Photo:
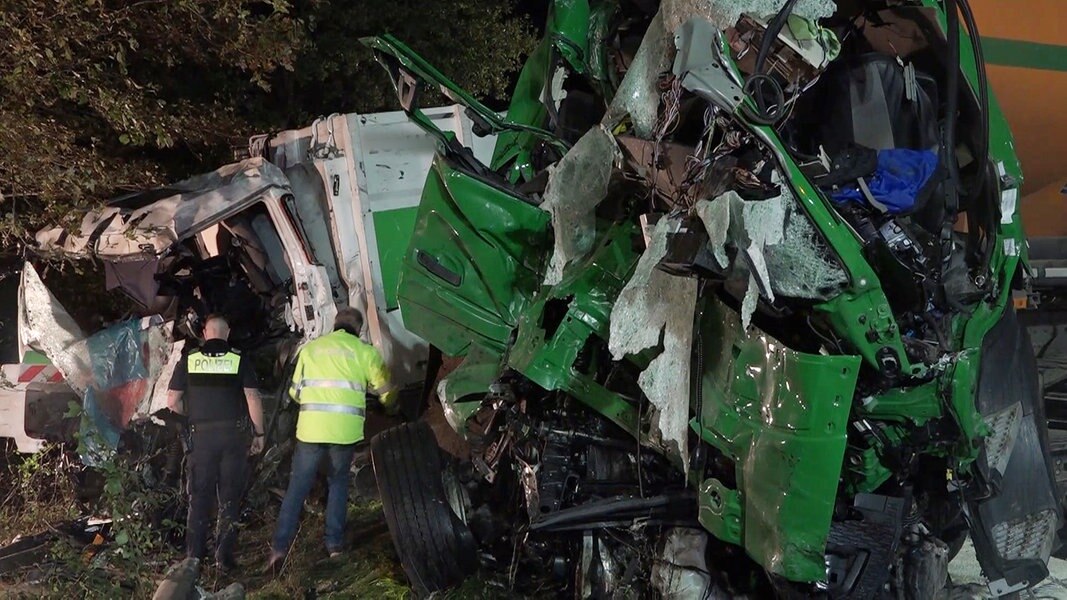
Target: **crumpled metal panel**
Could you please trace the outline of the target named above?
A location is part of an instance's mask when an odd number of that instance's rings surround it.
[[[280,196],[291,193],[288,181],[280,169],[258,157],[221,167],[210,173],[199,175],[166,187],[116,199],[106,207],[86,214],[77,232],[69,232],[57,227],[42,230],[36,234],[36,240],[41,250],[81,257],[92,255],[116,259],[124,257],[161,254],[173,244],[259,201],[268,193]]]
[[[621,292],[612,310],[609,334],[609,349],[615,361],[656,346],[662,337],[663,350],[639,376],[639,385],[655,409],[653,416],[653,431],[669,452],[681,458],[683,466],[688,465],[688,447],[687,442],[689,414],[690,358],[693,336],[693,315],[695,309],[698,283],[696,279],[669,275],[656,267],[667,251],[667,235],[678,228],[678,219],[662,218],[651,233],[651,242],[639,260],[633,275]]]
[[[743,504],[741,542],[750,556],[771,573],[796,581],[818,581],[825,578],[824,549],[829,532],[845,449],[850,411],[861,359],[855,356],[827,356],[794,352],[772,337],[757,330],[743,330],[740,315],[712,296],[703,299],[697,340],[698,364],[702,364],[698,425],[702,438],[722,451],[736,463],[737,491]]]
[[[436,388],[437,396],[441,403],[446,421],[456,432],[465,437],[467,433],[467,420],[481,405],[482,400],[492,384],[499,377],[500,371],[501,356],[474,343],[469,349],[460,366],[439,381]]]
[[[20,346],[25,349],[32,348],[41,351],[63,375],[66,382],[78,395],[83,395],[91,383],[91,372],[88,357],[75,349],[76,344],[86,338],[85,334],[45,285],[34,267],[26,262],[22,271],[18,297],[19,304],[18,335]]]
[[[603,123],[613,130],[628,114],[637,138],[647,139],[651,137],[659,116],[658,112],[661,96],[659,81],[662,74],[670,71],[674,57],[676,34],[686,38],[693,37],[692,24],[688,32],[684,31],[683,25],[694,20],[699,23],[710,22],[716,30],[723,30],[734,25],[744,11],[763,16],[776,13],[786,1],[765,0],[741,2],[726,2],[711,0],[665,0],[649,25],[636,54],[606,112]],[[793,14],[815,18],[832,15],[835,10],[833,0],[799,0]],[[741,98],[739,88],[731,84],[731,93],[724,97],[724,105],[736,107]],[[702,61],[695,52],[693,66],[707,65],[710,61]],[[706,27],[696,25],[703,31]],[[688,66],[690,61],[681,61]],[[709,47],[708,56],[713,54]],[[683,74],[675,69],[677,75]]]
[[[19,335],[24,344],[45,354],[75,392],[83,398],[83,409],[87,417],[81,425],[90,452],[82,458],[90,464],[117,445],[121,431],[135,418],[147,416],[160,408],[170,378],[164,376],[168,368],[173,371],[174,363],[169,324],[156,317],[123,321],[87,337],[44,284],[32,265],[25,264],[20,290]]]
[[[716,49],[718,45],[717,38],[720,33],[706,20],[697,18],[687,21],[675,30],[675,44],[678,51],[674,61],[673,73],[682,79],[682,86],[730,113],[735,112],[740,105],[744,96],[743,90],[730,76]]]
[[[541,208],[551,214],[554,236],[554,248],[545,276],[545,285],[554,285],[560,282],[567,264],[585,255],[590,251],[595,240],[595,208],[605,198],[614,166],[621,158],[621,153],[612,135],[604,127],[594,127],[588,131],[556,165],[550,168],[550,174]]]

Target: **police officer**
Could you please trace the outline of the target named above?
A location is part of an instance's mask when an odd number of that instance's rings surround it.
[[[247,455],[262,452],[264,441],[262,406],[253,365],[229,346],[229,325],[221,315],[209,315],[205,320],[203,345],[176,366],[169,388],[168,405],[174,412],[187,415],[190,431],[188,461],[189,506],[186,530],[187,556],[203,560],[205,556],[211,512],[217,497],[219,522],[216,537],[216,563],[222,570],[236,567],[233,553],[236,540],[236,526],[247,467]]]
[[[381,355],[371,346],[359,339],[363,319],[358,309],[346,308],[338,311],[333,332],[307,343],[299,353],[289,394],[300,406],[296,433],[297,443],[292,460],[292,469],[288,488],[280,512],[267,571],[276,571],[281,565],[296,534],[302,506],[312,486],[320,461],[325,457],[329,463],[325,537],[326,550],[332,558],[342,552],[347,506],[349,473],[356,443],[363,440],[367,391],[378,391],[383,406],[389,407],[392,395],[387,388],[388,374]]]

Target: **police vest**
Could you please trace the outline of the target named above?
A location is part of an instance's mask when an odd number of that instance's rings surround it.
[[[226,346],[208,343],[204,348],[190,353],[187,358],[188,382],[186,396],[186,407],[190,424],[231,421],[235,423],[247,416],[247,405],[244,395],[240,372],[241,356]]]
[[[300,352],[289,393],[300,405],[296,436],[298,440],[311,443],[351,444],[363,440],[367,390],[385,388],[387,377],[381,357],[373,347],[364,343],[357,337],[343,331],[336,331],[309,342]]]

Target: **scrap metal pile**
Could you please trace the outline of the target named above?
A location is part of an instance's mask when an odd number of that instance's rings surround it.
[[[492,113],[391,36],[366,40],[390,73],[406,113],[430,130],[418,107],[420,84],[434,85],[498,140],[492,165],[481,164],[447,135],[428,178],[398,292],[407,326],[447,355],[466,357],[437,387],[449,424],[472,445],[441,483],[437,509],[422,507],[403,480],[379,482],[398,552],[416,589],[426,592],[456,584],[473,566],[436,557],[433,547],[466,555],[481,547],[481,563],[510,572],[556,572],[580,596],[658,593],[668,597],[739,595],[929,598],[946,586],[947,564],[969,532],[995,594],[1025,588],[1043,578],[1059,525],[1059,501],[1052,478],[1031,350],[1008,301],[1020,278],[1022,235],[1014,204],[1021,175],[1002,116],[987,95],[980,47],[959,32],[978,36],[966,2],[700,1],[554,2],[545,40],[523,70],[505,119]],[[398,468],[397,456],[418,455],[419,430],[409,427],[376,440],[376,470]],[[445,535],[398,516],[443,510]]]

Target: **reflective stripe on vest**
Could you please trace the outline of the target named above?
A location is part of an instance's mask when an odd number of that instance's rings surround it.
[[[316,403],[300,404],[300,412],[324,412],[348,414],[361,417],[365,417],[365,409],[362,407],[337,404]]]
[[[317,379],[303,379],[296,384],[296,391],[298,400],[301,389],[307,388],[320,388],[343,389],[349,390],[361,393],[365,392],[364,386],[357,383],[345,380]]]
[[[189,355],[187,361],[187,370],[189,374],[203,374],[236,375],[239,373],[239,368],[241,356],[233,352],[229,352],[220,356],[208,356],[195,351]]]

